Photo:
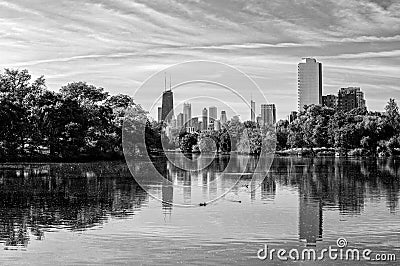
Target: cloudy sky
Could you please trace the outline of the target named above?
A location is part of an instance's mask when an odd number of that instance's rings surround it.
[[[113,93],[127,93],[132,95],[149,76],[171,65],[190,60],[212,60],[232,65],[249,75],[258,83],[270,102],[276,103],[279,118],[283,118],[292,110],[296,110],[297,98],[297,65],[303,57],[314,57],[323,64],[324,94],[336,93],[341,86],[360,86],[366,95],[367,105],[371,110],[382,110],[389,97],[400,99],[400,0],[209,0],[205,1],[197,0],[83,0],[79,1],[65,0],[18,0],[8,1],[0,0],[0,68],[27,68],[34,77],[45,75],[49,89],[57,90],[68,82],[81,80],[105,88]],[[146,107],[150,101],[141,103]]]

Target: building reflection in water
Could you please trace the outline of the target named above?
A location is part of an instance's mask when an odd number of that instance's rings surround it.
[[[276,183],[274,179],[270,173],[269,175],[267,175],[261,184],[261,200],[267,201],[268,200],[272,200],[275,198],[276,192]]]
[[[316,242],[322,240],[322,232],[323,214],[321,201],[304,196],[300,196],[299,201],[299,237],[301,241],[305,241],[308,246],[312,246],[316,244]]]
[[[372,199],[376,200],[384,197],[388,209],[390,213],[395,213],[399,208],[399,165],[394,163],[393,159],[384,160],[370,159],[359,160],[355,159],[323,158],[281,158],[275,161],[271,169],[278,183],[284,186],[297,187],[299,192],[299,239],[306,242],[309,245],[314,245],[317,241],[322,239],[323,223],[323,209],[329,209],[338,210],[341,215],[360,215],[364,210],[365,203],[366,199]]]

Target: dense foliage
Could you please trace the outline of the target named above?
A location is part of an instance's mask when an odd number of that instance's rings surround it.
[[[111,96],[101,88],[81,82],[74,82],[62,87],[58,93],[47,89],[43,76],[33,81],[27,70],[12,70],[6,69],[0,76],[0,160],[33,159],[105,159],[120,158],[122,154],[122,126],[125,113],[128,108],[132,109],[135,115],[147,119],[147,114],[139,105],[135,105],[132,98],[126,95],[119,95]],[[158,135],[151,131],[157,131],[148,124],[150,137],[148,138],[150,147],[155,144],[154,136]]]
[[[217,131],[206,131],[190,133],[185,132],[181,132],[177,138],[177,142],[180,149],[185,152],[204,152],[208,153],[213,152],[218,152],[227,153],[233,151],[240,153],[251,154],[259,154],[262,152],[270,152],[275,150],[276,140],[273,127],[263,127],[261,128],[253,122],[249,121],[242,123],[236,120],[231,120],[222,126],[222,129]]]
[[[287,121],[279,121],[277,124],[277,145],[279,149],[295,148],[334,148],[335,150],[344,152],[351,151],[356,155],[381,155],[385,156],[395,154],[400,147],[400,118],[399,109],[394,99],[390,99],[385,109],[385,113],[369,112],[365,109],[354,109],[347,113],[337,112],[333,109],[321,106],[315,105],[308,106],[305,111],[301,112],[296,119],[291,124]]]

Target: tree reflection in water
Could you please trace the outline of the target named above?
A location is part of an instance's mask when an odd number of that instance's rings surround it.
[[[207,167],[200,171],[185,171],[174,166],[162,157],[155,159],[153,163],[157,169],[166,179],[156,186],[152,187],[153,193],[159,196],[164,214],[172,215],[174,200],[190,203],[216,195],[219,189],[231,189],[233,194],[242,193],[244,185],[248,187],[250,200],[267,203],[275,200],[277,191],[286,187],[298,192],[299,216],[299,239],[311,246],[323,238],[323,213],[328,209],[336,211],[341,215],[359,215],[363,213],[367,201],[385,201],[389,214],[396,214],[399,208],[400,174],[399,163],[392,159],[383,160],[377,159],[301,158],[275,158],[269,173],[258,188],[249,183],[249,176],[245,174],[236,186],[231,188],[237,181],[234,175],[221,175],[228,164],[229,157],[219,156]],[[111,217],[121,219],[133,216],[136,211],[148,203],[150,197],[135,181],[124,163],[108,163],[74,164],[0,165],[0,242],[9,247],[26,247],[31,239],[43,239],[47,231],[60,230],[84,230],[101,225]],[[240,157],[236,157],[230,172],[249,172],[254,170],[256,159],[251,159],[246,166]],[[147,177],[150,183],[151,178],[148,165],[136,161],[134,167],[136,173]],[[181,186],[181,190],[171,185],[171,182]]]
[[[45,232],[59,229],[74,230],[83,230],[103,224],[110,217],[117,217],[122,218],[134,215],[135,210],[139,208],[148,201],[148,196],[135,182],[124,164],[112,163],[99,163],[95,164],[7,165],[1,165],[0,170],[0,243],[5,243],[6,246],[15,246],[26,247],[31,237],[38,239],[43,239]]]

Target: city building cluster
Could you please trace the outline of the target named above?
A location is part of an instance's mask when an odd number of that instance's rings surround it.
[[[304,62],[298,63],[298,106],[297,111],[292,111],[288,117],[289,123],[296,119],[298,112],[305,111],[305,106],[314,105],[321,105],[332,108],[338,111],[348,112],[356,108],[366,108],[366,102],[364,98],[364,94],[359,87],[344,87],[340,89],[337,95],[330,94],[328,95],[323,95],[322,68],[322,63],[318,62],[313,58],[304,58]],[[188,132],[220,130],[222,126],[228,122],[227,112],[222,109],[218,118],[218,108],[214,106],[203,109],[201,115],[197,116],[192,116],[192,109],[191,103],[184,103],[182,112],[175,117],[174,113],[173,94],[172,90],[165,89],[162,96],[162,106],[158,108],[158,122],[163,121],[176,128],[183,128]],[[260,113],[256,116],[256,104],[252,99],[250,102],[250,120],[260,127],[270,125],[276,124],[276,109],[275,104],[270,104],[264,103],[260,105]],[[239,121],[239,116],[235,116],[231,119]]]
[[[167,90],[165,89],[162,96],[162,106],[158,108],[158,122],[166,122],[170,127],[180,129],[184,128],[186,132],[191,133],[201,131],[218,131],[229,121],[225,110],[222,109],[218,118],[218,108],[215,106],[205,107],[202,111],[201,115],[197,116],[192,116],[192,107],[191,103],[185,102],[183,105],[183,110],[175,118],[174,111],[173,93],[171,89]],[[261,104],[260,113],[256,118],[256,103],[251,99],[250,106],[250,115],[251,121],[255,123],[258,126],[274,125],[276,122],[276,109],[275,104]],[[236,115],[231,118],[231,121],[240,121],[239,115]]]
[[[338,95],[322,95],[322,90],[323,86],[322,79],[322,63],[318,62],[313,58],[304,58],[305,62],[298,63],[298,112],[304,111],[304,107],[307,105],[321,105],[329,107],[341,112],[348,112],[356,108],[366,108],[366,102],[364,98],[364,94],[359,87],[346,87],[340,88]],[[292,111],[288,118],[290,122],[296,119],[297,113],[296,111]]]

